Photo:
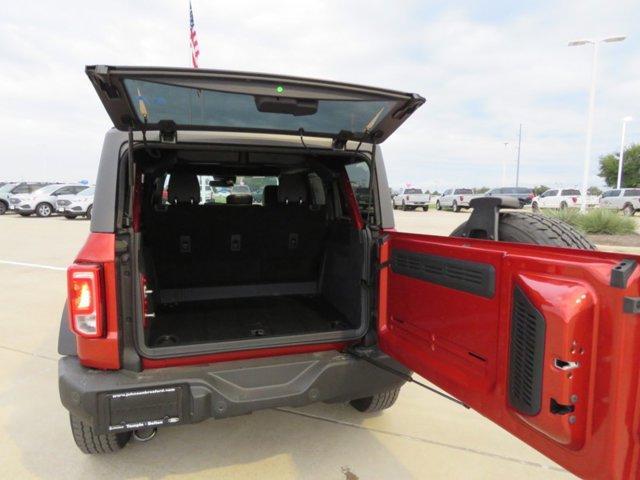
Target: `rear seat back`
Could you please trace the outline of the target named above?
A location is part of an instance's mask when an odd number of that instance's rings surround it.
[[[317,278],[322,248],[326,231],[325,211],[310,208],[309,199],[309,187],[306,175],[281,175],[276,192],[278,203],[265,212],[264,233],[264,245],[262,251],[262,278],[268,282],[308,281]]]
[[[154,211],[144,227],[146,243],[152,249],[158,289],[309,281],[317,280],[327,226],[324,209],[309,205],[308,184],[304,175],[281,176],[280,186],[265,186],[264,206],[243,204],[217,205],[196,205],[177,202],[163,211]],[[195,198],[196,192],[185,189],[176,198]],[[179,185],[191,184],[193,189],[193,180],[183,179]],[[169,182],[169,199],[173,198]]]

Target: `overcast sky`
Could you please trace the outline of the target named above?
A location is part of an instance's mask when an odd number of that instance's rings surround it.
[[[521,185],[576,185],[581,184],[592,47],[567,48],[567,41],[577,38],[627,34],[626,42],[603,45],[600,51],[591,184],[602,185],[597,175],[597,156],[619,149],[621,118],[631,114],[639,118],[628,126],[628,142],[640,142],[640,14],[637,1],[541,1],[537,2],[375,1],[358,2],[334,1],[220,2],[193,0],[194,15],[201,48],[200,67],[310,76],[417,92],[428,100],[383,146],[391,185],[400,186],[407,182],[427,187],[500,185],[502,158],[508,158],[509,184],[514,182],[518,124],[523,123]],[[87,64],[190,66],[187,1],[24,1],[4,3],[0,23],[0,136],[3,145],[0,179],[94,180],[104,132],[112,126],[82,68]]]

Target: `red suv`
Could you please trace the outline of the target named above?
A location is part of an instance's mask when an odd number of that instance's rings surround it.
[[[68,271],[68,304],[60,327],[59,396],[70,413],[73,436],[82,452],[103,453],[121,449],[133,434],[147,438],[155,429],[244,414],[259,409],[323,402],[349,402],[361,412],[380,410],[392,406],[402,385],[417,373],[577,475],[592,478],[637,478],[639,446],[640,275],[635,257],[596,251],[581,235],[557,220],[502,208],[519,206],[516,199],[486,197],[472,200],[473,214],[450,238],[396,232],[380,145],[425,101],[418,95],[327,81],[248,73],[160,68],[90,66],[86,71],[115,127],[106,135],[99,169],[89,238]],[[199,195],[204,182],[213,187],[215,202],[204,203]],[[216,194],[242,184],[257,195]]]

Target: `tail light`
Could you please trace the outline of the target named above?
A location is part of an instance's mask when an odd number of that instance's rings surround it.
[[[534,197],[534,193],[533,195],[532,193],[528,195],[529,200],[530,199],[533,199]]]
[[[573,204],[574,203],[578,202],[577,201],[577,197],[572,197]]]
[[[67,276],[70,323],[71,330],[82,337],[93,338],[103,337],[104,331],[104,312],[102,266],[95,264],[75,264],[68,268]]]
[[[459,197],[460,202],[461,201],[463,201],[463,197],[461,194]]]

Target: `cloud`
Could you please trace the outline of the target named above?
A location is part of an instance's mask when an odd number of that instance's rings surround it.
[[[222,3],[192,0],[201,50],[202,67],[271,72],[362,83],[421,93],[428,102],[383,145],[391,183],[396,186],[408,181],[428,187],[497,185],[500,181],[502,158],[507,158],[513,183],[518,125],[523,124],[521,184],[577,184],[581,183],[591,51],[588,47],[568,48],[565,42],[574,38],[634,32],[634,2],[543,2],[514,6],[505,1],[479,7],[477,2],[297,2],[285,0],[275,3],[239,1]],[[0,127],[4,150],[0,178],[65,179],[95,178],[102,138],[110,123],[82,69],[88,63],[189,66],[187,1],[148,2],[65,2],[63,7],[45,1],[7,4],[0,25]],[[640,40],[630,36],[624,43],[601,46],[591,182],[598,185],[596,155],[618,149],[621,117],[634,114],[640,103]],[[630,125],[628,140],[635,141],[640,133],[640,122]]]

